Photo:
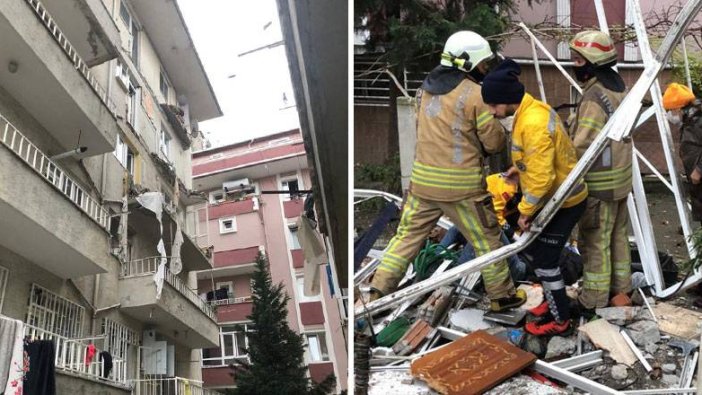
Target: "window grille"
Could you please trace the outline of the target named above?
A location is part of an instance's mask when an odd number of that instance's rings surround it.
[[[82,329],[84,310],[82,306],[52,292],[36,284],[32,284],[27,317],[27,324],[54,334],[68,338],[78,338],[82,337]]]
[[[105,336],[104,350],[109,352],[114,357],[122,359],[127,359],[129,350],[129,346],[138,346],[140,340],[138,334],[130,328],[124,325],[109,319],[103,317],[101,328],[101,334]]]

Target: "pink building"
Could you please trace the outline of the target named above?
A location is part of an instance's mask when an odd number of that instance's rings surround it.
[[[268,257],[273,283],[283,283],[290,297],[288,321],[291,328],[304,335],[307,346],[305,360],[309,367],[309,375],[318,382],[331,373],[336,374],[339,390],[346,388],[347,374],[347,358],[345,336],[343,293],[332,279],[336,277],[330,264],[320,266],[320,294],[310,297],[303,294],[303,255],[297,235],[297,221],[302,212],[305,193],[278,194],[264,193],[271,191],[302,191],[311,189],[310,171],[301,133],[297,129],[243,142],[193,153],[193,188],[207,193],[208,202],[190,213],[190,225],[197,227],[198,243],[202,246],[214,246],[214,269],[197,273],[199,293],[216,306],[217,321],[220,327],[220,347],[202,350],[202,376],[207,388],[234,388],[228,365],[236,358],[245,358],[246,336],[235,330],[234,324],[245,325],[252,308],[250,278],[253,271],[255,258],[259,251],[264,251]]]

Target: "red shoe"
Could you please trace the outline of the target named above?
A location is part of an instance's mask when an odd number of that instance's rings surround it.
[[[538,317],[542,317],[549,313],[550,309],[547,301],[544,301],[539,305],[527,311],[532,315]]]
[[[572,332],[572,328],[570,324],[570,319],[560,323],[552,319],[548,320],[549,321],[543,320],[536,322],[530,322],[525,325],[525,331],[530,334],[537,336],[561,335],[566,336]]]

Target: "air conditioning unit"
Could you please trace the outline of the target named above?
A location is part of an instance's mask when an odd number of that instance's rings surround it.
[[[248,178],[245,178],[237,180],[223,183],[223,189],[225,193],[232,193],[242,191],[253,190],[254,187],[251,184]]]

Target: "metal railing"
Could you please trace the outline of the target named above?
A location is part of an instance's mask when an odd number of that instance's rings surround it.
[[[152,378],[132,380],[133,386],[132,394],[137,395],[221,395],[220,392],[209,389],[203,388],[203,381],[185,379],[178,377],[170,378]]]
[[[88,346],[86,339],[70,339],[30,325],[25,325],[25,336],[35,340],[52,340],[55,345],[55,368],[58,370],[82,376],[89,379],[99,381],[105,381],[124,386],[130,385],[127,379],[127,365],[125,360],[113,356],[112,363],[112,368],[106,376],[105,373],[105,364],[100,358],[100,354],[101,350],[96,348],[94,356],[90,361],[86,361]]]
[[[39,19],[41,21],[69,59],[74,65],[75,69],[78,70],[92,88],[101,101],[108,109],[114,118],[117,113],[117,108],[114,102],[108,95],[106,90],[100,85],[98,81],[92,74],[89,68],[63,33],[41,2],[37,0],[24,0],[35,13]]]
[[[0,113],[0,142],[53,186],[105,230],[107,231],[110,217],[108,211],[74,181],[57,165],[28,139],[4,117]]]
[[[164,280],[189,300],[211,319],[216,321],[216,316],[213,307],[204,301],[177,276],[166,267]],[[160,256],[154,256],[130,261],[122,266],[120,278],[125,278],[155,274],[158,268],[161,258]],[[170,263],[171,257],[167,257]]]
[[[245,297],[229,298],[217,300],[213,300],[206,302],[212,306],[216,306],[225,305],[235,304],[251,302],[252,298],[249,296]]]

